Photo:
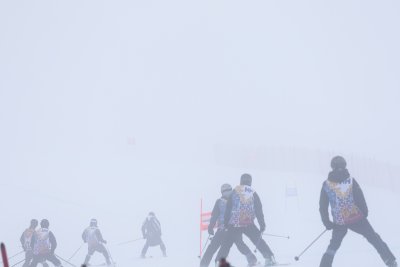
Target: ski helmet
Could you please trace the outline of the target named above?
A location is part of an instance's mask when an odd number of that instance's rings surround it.
[[[149,212],[149,216],[155,216],[155,213],[153,212]]]
[[[243,185],[251,186],[252,182],[252,178],[250,174],[245,173],[245,174],[242,175],[240,180],[240,184]]]
[[[42,219],[40,223],[40,224],[42,228],[46,228],[46,230],[49,226],[49,221],[46,219]]]
[[[30,223],[31,228],[36,228],[38,225],[38,220],[36,219],[32,219]]]
[[[223,184],[221,187],[221,194],[225,193],[223,192],[228,192],[232,191],[232,187],[231,185],[226,183],[227,184]]]
[[[96,226],[97,228],[97,219],[91,219],[90,224],[90,226]]]
[[[333,170],[340,169],[345,169],[347,165],[346,160],[341,156],[334,156],[336,157],[332,158],[331,162],[331,166]]]
[[[221,187],[221,192],[222,196],[227,198],[230,194],[232,191],[232,186],[229,184],[223,184]]]

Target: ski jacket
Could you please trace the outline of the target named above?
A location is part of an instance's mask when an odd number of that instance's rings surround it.
[[[31,244],[33,244],[33,253],[36,255],[43,255],[51,253],[55,253],[54,252],[57,246],[57,243],[55,237],[52,232],[47,229],[43,228],[41,228],[33,234]]]
[[[224,227],[225,212],[226,210],[227,199],[226,199],[222,197],[216,201],[213,209],[211,215],[210,222],[208,228],[209,229],[214,229],[215,225],[217,225],[218,229],[223,229]]]
[[[265,228],[265,223],[263,211],[261,201],[258,195],[250,186],[244,185],[238,185],[232,192],[232,193],[228,199],[226,207],[224,222],[228,222],[228,226],[239,227],[245,227],[254,224],[254,219],[256,218],[261,228]]]
[[[152,236],[161,236],[161,227],[160,223],[156,217],[154,216],[148,216],[145,220],[142,226],[142,232],[143,236],[147,237]]]
[[[90,226],[86,228],[82,234],[82,238],[85,243],[88,243],[89,246],[96,246],[100,244],[101,243],[105,243],[105,240],[104,240],[100,231],[97,227],[93,226]]]
[[[35,230],[31,228],[27,228],[22,234],[20,238],[20,241],[22,246],[25,251],[32,250],[31,243],[33,234],[35,233]]]
[[[368,216],[368,208],[362,191],[359,185],[354,178],[350,177],[347,170],[340,172],[339,174],[337,170],[330,173],[328,179],[323,183],[320,196],[320,212],[322,221],[326,225],[330,223],[329,214],[329,205],[331,208],[331,214],[333,219],[333,223],[337,225],[347,225],[355,223]]]

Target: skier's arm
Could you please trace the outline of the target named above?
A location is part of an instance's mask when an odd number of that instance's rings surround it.
[[[36,237],[35,233],[34,233],[31,238],[31,244],[30,242],[31,246],[32,250],[34,247],[34,245],[36,241]]]
[[[330,221],[329,214],[329,199],[327,194],[324,189],[324,185],[323,185],[321,190],[319,204],[319,209],[321,217],[321,219],[323,223],[327,229],[332,229],[332,222]]]
[[[227,201],[224,217],[224,227],[227,228],[231,217],[232,207],[233,204],[232,201],[233,192],[229,197]]]
[[[220,211],[218,205],[220,200],[217,200],[215,203],[214,207],[211,214],[210,222],[208,228],[208,232],[210,235],[214,235],[214,228],[220,214]]]
[[[21,244],[25,251],[26,248],[25,247],[25,240],[24,233],[26,232],[23,232],[20,238],[20,240]]]
[[[84,230],[84,232],[82,234],[82,238],[85,243],[86,243],[86,230]]]
[[[368,215],[368,207],[362,190],[360,186],[356,181],[357,180],[353,179],[353,192],[354,198],[356,205],[361,211],[366,218]]]
[[[146,232],[147,220],[145,220],[143,224],[141,229],[142,231],[143,238],[147,237],[146,236]]]
[[[264,232],[266,227],[265,222],[262,205],[261,201],[257,193],[254,193],[253,198],[254,196],[254,202],[255,214],[260,227],[260,231],[263,232]]]
[[[97,229],[96,232],[96,236],[98,240],[102,243],[107,243],[106,240],[104,240],[101,233],[99,229]]]
[[[53,233],[51,232],[49,232],[49,239],[51,246],[51,250],[53,254],[57,246],[57,242],[55,237]]]

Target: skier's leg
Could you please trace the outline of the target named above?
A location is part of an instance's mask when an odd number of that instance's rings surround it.
[[[210,243],[206,249],[200,262],[200,266],[203,267],[207,267],[211,261],[213,256],[218,249],[219,249],[224,238],[224,231],[222,230],[218,230],[215,234]]]
[[[382,239],[375,231],[367,219],[364,219],[357,223],[350,226],[349,227],[351,230],[362,235],[367,239],[369,243],[373,245],[374,247],[378,252],[382,259],[386,264],[395,261],[395,257],[387,245]]]
[[[52,253],[48,254],[45,258],[47,260],[51,262],[54,266],[58,267],[62,266],[61,261],[56,257],[54,253]]]
[[[223,239],[221,243],[221,247],[215,260],[218,261],[220,261],[222,259],[226,259],[229,254],[230,250],[230,249],[235,242],[236,239],[241,237],[242,233],[238,228],[232,227],[227,231],[224,230],[224,232]]]
[[[29,266],[32,267],[36,267],[41,260],[40,256],[37,255],[33,255],[32,261],[31,262]]]
[[[27,250],[25,253],[25,261],[23,265],[23,267],[29,267],[29,266],[31,262],[33,257],[33,253],[32,250]]]
[[[144,258],[146,254],[149,247],[149,243],[146,239],[146,242],[143,248],[141,253],[141,257],[143,257]]]
[[[93,254],[95,250],[93,247],[94,246],[88,246],[88,253],[85,258],[84,265],[86,265],[87,266],[89,262],[91,257]]]
[[[341,244],[343,239],[347,233],[347,227],[341,227],[337,226],[339,227],[334,228],[332,232],[332,237],[329,245],[321,260],[320,265],[320,267],[331,267],[333,262],[334,257]]]
[[[166,247],[164,243],[160,237],[160,248],[162,252],[164,257],[166,257],[167,256],[166,251]]]
[[[99,244],[96,250],[101,253],[102,253],[105,259],[107,264],[109,265],[111,264],[110,259],[110,257],[107,251],[107,250],[103,244]]]
[[[246,256],[247,261],[249,266],[255,265],[257,263],[257,259],[250,249],[244,242],[242,237],[239,238],[241,239],[237,238],[235,244],[240,253]]]
[[[258,228],[253,224],[246,227],[244,227],[244,233],[252,242],[261,253],[265,259],[270,258],[274,255],[274,254],[266,243],[262,238],[262,234]]]

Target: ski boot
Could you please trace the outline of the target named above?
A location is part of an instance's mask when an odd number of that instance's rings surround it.
[[[264,265],[265,267],[269,266],[273,266],[277,264],[277,263],[273,255],[271,255],[271,256],[265,259],[265,265]]]

